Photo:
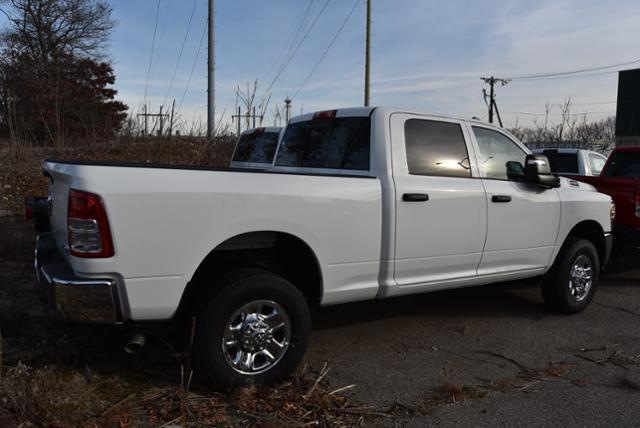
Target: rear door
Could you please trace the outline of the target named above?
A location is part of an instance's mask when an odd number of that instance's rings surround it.
[[[476,275],[476,269],[480,261],[486,235],[487,209],[485,193],[475,165],[473,151],[468,142],[467,132],[462,122],[400,113],[390,116],[393,156],[393,174],[396,190],[395,278],[399,286],[422,285],[442,281],[467,278]]]
[[[555,189],[544,190],[539,187],[511,180],[507,171],[507,162],[518,162],[524,166],[527,150],[508,135],[494,128],[474,124],[469,131],[473,134],[478,165],[486,193],[488,212],[487,237],[482,259],[478,269],[478,275],[509,273],[542,270],[548,265],[554,249],[560,217],[560,201],[558,193]]]

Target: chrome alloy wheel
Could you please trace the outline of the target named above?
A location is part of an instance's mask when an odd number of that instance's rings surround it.
[[[270,369],[278,363],[285,354],[290,344],[292,326],[289,317],[283,308],[275,302],[267,300],[256,300],[244,305],[233,314],[225,326],[222,342],[222,349],[225,359],[231,368],[237,372],[246,375],[257,375]]]
[[[571,267],[569,274],[569,289],[572,296],[577,302],[584,300],[588,295],[593,283],[593,268],[591,259],[585,255],[581,255],[576,258]]]

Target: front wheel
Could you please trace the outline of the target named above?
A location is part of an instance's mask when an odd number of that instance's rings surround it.
[[[252,269],[234,272],[223,280],[223,290],[214,297],[198,319],[194,344],[196,368],[205,381],[217,389],[252,384],[266,384],[278,381],[291,374],[303,356],[307,344],[310,327],[310,314],[304,297],[293,285],[283,278],[267,271]]]
[[[595,294],[600,274],[600,264],[597,250],[591,242],[583,239],[568,238],[550,271],[542,279],[542,292],[545,303],[551,308],[561,313],[572,314],[582,311],[590,302]]]

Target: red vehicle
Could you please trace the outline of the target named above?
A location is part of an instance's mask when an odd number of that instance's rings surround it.
[[[599,176],[595,177],[583,176],[566,176],[573,179],[591,184],[600,192],[611,196],[615,204],[616,214],[613,226],[614,240],[614,246],[618,249],[635,249],[640,247],[640,147],[621,147],[614,150],[609,157]]]

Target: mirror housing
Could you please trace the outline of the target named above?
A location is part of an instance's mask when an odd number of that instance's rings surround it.
[[[547,189],[560,187],[560,180],[558,176],[552,174],[549,161],[547,157],[543,155],[538,155],[530,154],[525,158],[524,175],[524,183],[534,184]]]

